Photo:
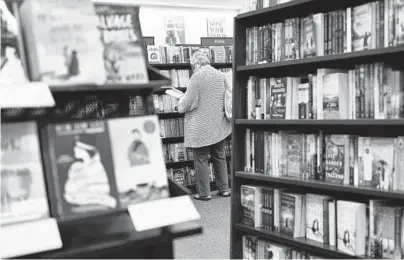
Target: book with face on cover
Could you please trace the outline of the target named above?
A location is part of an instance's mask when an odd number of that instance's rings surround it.
[[[114,168],[119,196],[121,204],[125,207],[130,204],[165,198],[169,197],[168,183],[163,155],[162,145],[160,137],[158,119],[154,114],[150,116],[144,116],[125,118],[112,119],[108,121],[109,132]]]
[[[44,176],[38,137],[37,126],[35,122],[25,122],[23,123],[2,124],[1,129],[1,225],[11,224],[17,222],[49,217],[49,209],[45,185]]]
[[[56,195],[58,203],[57,210],[58,216],[68,218],[80,215],[94,214],[105,211],[112,210],[119,206],[115,181],[113,171],[113,164],[111,156],[110,142],[108,138],[108,129],[105,121],[97,120],[95,121],[89,121],[49,125],[47,130],[48,148],[51,159],[49,172],[52,172],[53,181],[56,188]]]
[[[101,36],[101,40],[104,47],[103,53],[104,65],[107,76],[107,84],[120,83],[124,83],[139,84],[148,82],[148,76],[146,64],[146,60],[144,48],[142,44],[142,37],[139,18],[139,7],[132,5],[127,5],[104,3],[95,3],[95,11],[98,17],[99,22],[98,27]]]
[[[27,42],[27,50],[29,66],[31,74],[31,80],[35,81],[42,80],[53,86],[64,85],[91,84],[104,84],[106,77],[104,72],[103,57],[103,48],[97,28],[98,23],[93,4],[91,0],[77,0],[73,1],[57,0],[37,0],[33,1],[24,1],[20,7],[22,27],[24,31],[24,37]]]

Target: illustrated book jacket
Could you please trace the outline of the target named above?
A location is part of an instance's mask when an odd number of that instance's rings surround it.
[[[85,214],[93,214],[114,209],[119,206],[113,170],[113,166],[107,126],[105,121],[86,121],[84,122],[49,125],[47,135],[51,160],[52,173],[56,192],[57,204],[57,211],[60,217],[73,217]]]
[[[139,7],[132,5],[100,4],[95,4],[95,10],[99,21],[98,28],[100,32],[101,40],[104,48],[102,54],[104,61],[104,65],[107,77],[107,84],[118,83],[133,83],[140,84],[148,82],[148,78],[145,53],[143,44],[139,18]]]
[[[49,215],[49,209],[44,178],[44,174],[40,151],[37,127],[36,122],[25,122],[23,123],[2,124],[1,131],[1,223],[2,225],[48,217]]]
[[[58,0],[36,0],[34,1],[24,1],[20,9],[24,36],[27,42],[27,50],[31,79],[35,81],[40,80],[44,81],[53,86],[85,84],[104,84],[106,79],[103,67],[103,63],[102,54],[103,48],[97,28],[98,23],[93,4],[91,0],[76,0],[72,1]]]
[[[113,161],[120,201],[124,207],[130,204],[165,198],[169,197],[168,186],[165,164],[159,130],[158,118],[154,115],[149,116],[141,116],[137,117],[113,119],[108,121],[109,133],[111,144]]]

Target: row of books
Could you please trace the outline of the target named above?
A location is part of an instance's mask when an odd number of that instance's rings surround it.
[[[184,136],[184,118],[172,118],[168,119],[160,119],[159,121],[160,131],[160,135],[162,138],[173,137],[179,137]]]
[[[22,30],[24,34],[24,44],[27,48],[29,70],[32,81],[43,81],[52,86],[90,84],[100,85],[120,83],[133,84],[142,84],[148,82],[148,76],[139,19],[139,7],[132,5],[100,3],[94,3],[90,0],[58,3],[50,0],[42,1],[23,1],[19,9],[21,22]],[[8,79],[8,83],[12,83],[18,79]],[[25,79],[25,74],[17,76]]]
[[[246,235],[242,237],[242,245],[243,255],[242,259],[246,260],[271,259],[297,259],[323,259],[318,257],[314,256],[303,250],[289,247],[275,243],[266,241],[256,236]]]
[[[173,162],[179,162],[183,161],[192,160],[194,159],[193,152],[193,150],[184,146],[184,143],[172,143],[168,144],[163,144],[163,149],[165,161],[166,163]]]
[[[404,137],[391,138],[385,137],[367,137],[344,135],[326,135],[321,132],[317,134],[302,134],[294,132],[281,131],[275,133],[246,129],[246,171],[276,177],[289,177],[293,178],[318,180],[331,183],[386,190],[404,190]]]
[[[193,73],[189,70],[185,69],[173,69],[169,70],[160,70],[160,73],[165,76],[171,79],[171,86],[177,88],[187,88],[189,83],[189,80],[192,74]],[[218,68],[221,72],[226,73],[232,70],[231,68]]]
[[[232,46],[173,46],[159,46],[149,45],[147,47],[148,59],[149,63],[153,64],[164,63],[191,63],[192,55],[196,52],[200,52],[206,55],[212,63],[232,63]]]
[[[167,175],[171,177],[175,182],[184,186],[194,185],[196,182],[196,175],[195,170],[193,167],[185,166],[187,167],[173,168],[168,168],[167,171]]]
[[[338,251],[355,256],[361,256],[365,255],[369,257],[382,258],[402,259],[404,252],[403,242],[404,230],[403,205],[397,204],[392,201],[378,200],[371,200],[367,203],[341,200],[325,195],[300,193],[293,190],[245,185],[241,185],[241,204],[242,210],[241,223],[252,227],[261,228],[296,238],[304,238],[324,244],[337,247]]]
[[[175,108],[178,106],[178,99],[166,94],[154,94],[153,97],[154,106],[156,110],[157,113],[168,113],[177,112]]]
[[[94,120],[68,123],[48,124],[43,131],[39,132],[36,122],[8,123],[3,123],[1,129],[1,165],[1,213],[2,225],[48,217],[51,215],[49,205],[53,208],[55,213],[52,217],[61,218],[73,218],[126,207],[130,204],[168,197],[168,185],[162,153],[162,146],[158,131],[158,119],[156,115],[102,120]],[[56,199],[48,203],[48,196],[52,196]],[[47,190],[56,193],[47,196]],[[53,186],[45,188],[45,184]],[[40,143],[43,149],[41,154]]]
[[[192,160],[194,159],[193,152],[193,150],[184,146],[184,143],[173,143],[169,144],[163,144],[163,150],[164,156],[166,163],[173,162],[179,162],[183,161]],[[231,155],[231,141],[229,140],[225,140],[224,143],[224,149],[226,157]]]
[[[294,0],[248,0],[248,6],[246,11],[253,11],[258,10],[272,6],[289,2]]]
[[[247,28],[246,65],[261,63],[274,62],[341,53],[396,46],[404,43],[404,0],[379,0],[358,6],[335,10],[327,13],[323,13],[313,14],[306,17],[286,19],[284,22],[260,26],[260,27]]]
[[[382,63],[358,64],[351,70],[329,69],[318,69],[316,74],[310,74],[306,77],[262,78],[250,77],[247,86],[247,119],[361,119],[365,118],[372,119],[395,119],[404,118],[404,73]]]

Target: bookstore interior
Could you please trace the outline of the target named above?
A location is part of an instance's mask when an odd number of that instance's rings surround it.
[[[404,259],[404,0],[58,0],[0,0],[1,32],[0,106],[1,110],[1,215],[0,258],[35,259],[278,259]]]

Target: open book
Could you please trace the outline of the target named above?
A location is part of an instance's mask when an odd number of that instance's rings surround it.
[[[185,94],[179,90],[174,88],[171,88],[167,90],[166,89],[165,93],[175,98],[179,99]]]

